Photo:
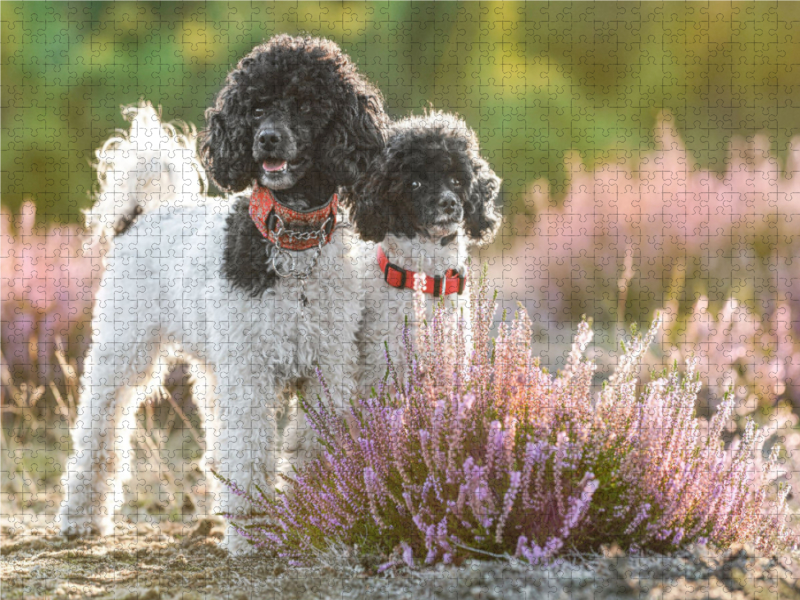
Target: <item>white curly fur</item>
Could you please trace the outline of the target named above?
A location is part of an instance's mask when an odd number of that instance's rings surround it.
[[[386,348],[402,382],[406,372],[404,340],[404,329],[407,323],[413,341],[418,324],[414,306],[414,292],[410,289],[397,289],[385,282],[376,257],[376,244],[365,243],[362,262],[366,265],[366,296],[363,328],[359,334],[363,362],[359,374],[359,385],[361,394],[369,394],[372,387],[387,375]],[[418,237],[411,239],[388,234],[380,243],[389,261],[402,268],[432,277],[446,273],[450,268],[467,275],[467,236],[461,228],[455,238],[443,247],[439,241]],[[454,318],[463,317],[462,327],[470,327],[470,296],[468,286],[461,295],[451,294],[444,298],[445,305]],[[425,318],[430,320],[435,302],[426,294]]]
[[[72,434],[74,453],[67,466],[63,484],[65,499],[60,512],[60,528],[65,534],[112,533],[114,509],[122,503],[121,482],[129,474],[134,417],[149,385],[158,384],[165,365],[176,358],[192,361],[196,379],[193,395],[206,432],[206,459],[218,472],[248,490],[256,483],[268,487],[275,484],[274,474],[287,471],[311,452],[312,440],[299,409],[296,392],[313,399],[321,392],[314,369],[319,364],[336,399],[349,398],[354,390],[357,360],[355,339],[364,305],[361,245],[348,228],[338,228],[305,285],[296,278],[283,279],[257,299],[232,288],[220,274],[225,238],[225,220],[233,200],[203,196],[204,174],[195,154],[193,133],[163,125],[152,107],[144,105],[128,111],[132,129],[109,140],[98,153],[101,190],[97,202],[87,216],[94,233],[108,240],[107,265],[94,308],[92,345],[85,364],[78,415]],[[224,491],[217,496],[217,509],[233,514],[243,508],[243,499]],[[122,236],[108,235],[136,205],[147,209]],[[225,543],[233,554],[248,550],[247,541],[229,528]],[[301,269],[309,253],[298,253]],[[309,300],[306,308],[300,304],[301,293]]]
[[[100,188],[96,201],[86,213],[87,224],[95,234],[101,234],[108,230],[115,234],[131,216],[150,210],[155,206],[192,204],[208,187],[205,172],[196,155],[196,131],[193,126],[178,122],[174,124],[162,123],[159,112],[149,102],[141,102],[138,106],[123,107],[122,112],[125,119],[131,123],[129,131],[119,130],[96,151],[96,167]]]

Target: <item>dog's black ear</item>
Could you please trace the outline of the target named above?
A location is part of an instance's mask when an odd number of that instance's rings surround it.
[[[475,156],[472,160],[474,178],[468,199],[465,203],[465,230],[469,237],[477,244],[491,243],[501,224],[502,217],[497,211],[494,202],[499,192],[501,181],[483,158]]]
[[[325,162],[328,172],[334,176],[337,185],[347,188],[353,185],[366,170],[371,160],[383,149],[385,142],[385,131],[388,125],[388,118],[384,111],[382,98],[380,92],[364,80],[352,82],[350,90],[321,140],[320,158]]]
[[[220,91],[215,105],[206,110],[206,129],[199,135],[199,153],[208,173],[217,185],[224,190],[235,192],[241,191],[249,186],[253,178],[254,165],[251,152],[252,144],[251,133],[252,129],[248,117],[246,108],[238,97],[239,93],[235,71],[228,77],[228,84]]]
[[[397,219],[394,209],[395,203],[391,202],[390,178],[386,172],[387,166],[383,154],[375,158],[365,174],[354,185],[345,196],[344,203],[350,210],[350,218],[356,231],[363,240],[378,243],[382,241],[389,232],[398,232]]]

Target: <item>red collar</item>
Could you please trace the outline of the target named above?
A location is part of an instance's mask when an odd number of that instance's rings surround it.
[[[426,276],[425,286],[423,291],[436,297],[455,293],[459,294],[463,293],[466,283],[466,278],[453,269],[449,269],[443,277],[438,276],[434,277]],[[377,245],[377,251],[378,263],[379,267],[384,274],[385,281],[393,287],[401,289],[405,288],[414,289],[415,272],[401,268],[389,261],[380,245]]]
[[[329,201],[323,207],[309,211],[295,211],[279,203],[268,188],[257,186],[253,190],[250,201],[249,214],[261,234],[277,247],[289,250],[302,251],[329,243],[336,224],[338,205],[338,196],[335,192]],[[302,230],[294,230],[294,225],[302,225]]]

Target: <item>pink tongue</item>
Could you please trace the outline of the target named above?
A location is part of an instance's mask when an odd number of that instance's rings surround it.
[[[286,165],[286,161],[276,162],[272,162],[264,161],[263,166],[262,164],[264,170],[270,172],[278,171],[283,169]]]

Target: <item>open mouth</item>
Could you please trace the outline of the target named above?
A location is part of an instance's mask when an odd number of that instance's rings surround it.
[[[261,169],[258,178],[260,184],[274,190],[284,190],[289,189],[295,185],[305,174],[306,167],[309,161],[307,157],[302,157],[294,159],[289,158],[260,157],[261,163]]]
[[[460,223],[451,219],[445,220],[438,220],[431,225],[428,229],[428,235],[429,235],[435,238],[447,236],[456,232]]]
[[[263,170],[267,173],[285,173],[288,169],[288,162],[284,160],[283,161],[275,160],[265,160],[262,164]]]

